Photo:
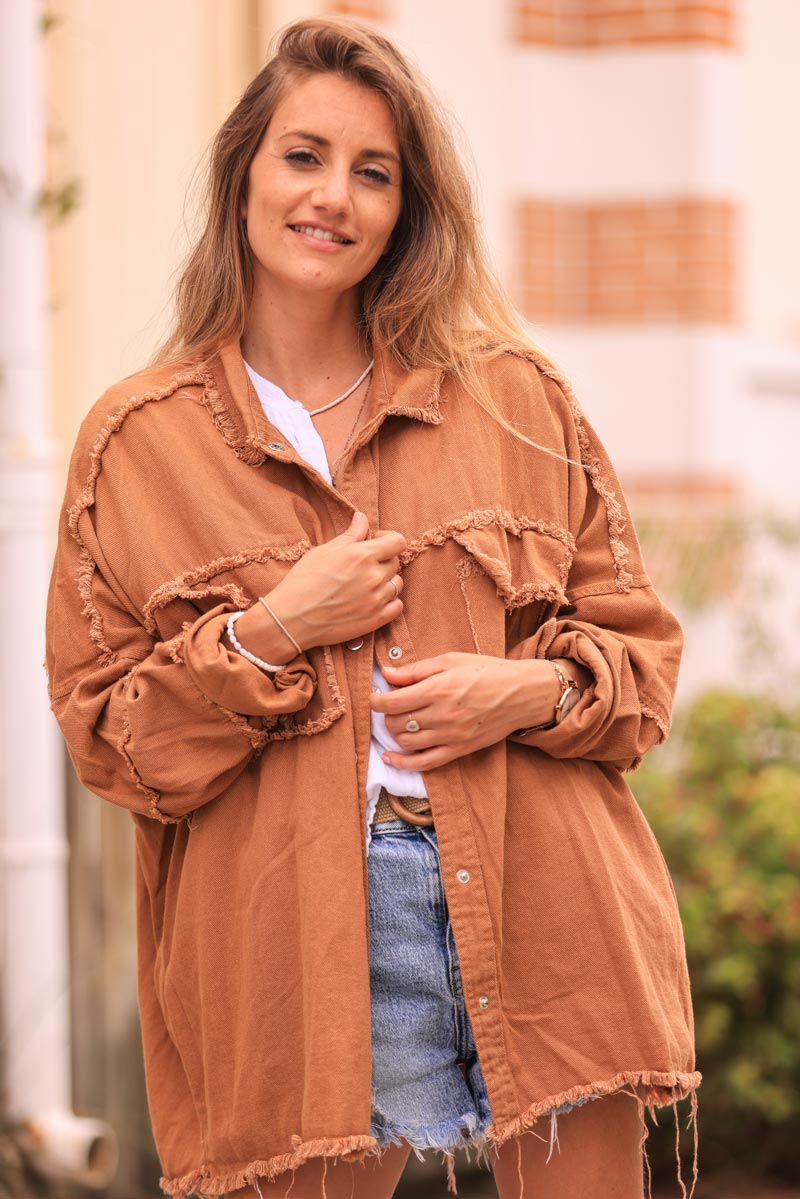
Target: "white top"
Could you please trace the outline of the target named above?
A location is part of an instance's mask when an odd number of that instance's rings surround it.
[[[332,481],[324,445],[305,406],[287,396],[283,390],[257,373],[245,361],[245,366],[255,388],[267,419],[280,430],[301,456],[332,486]],[[371,825],[381,785],[392,794],[425,797],[427,793],[422,772],[398,769],[383,762],[380,755],[387,750],[404,752],[388,730],[382,713],[371,712],[371,737],[367,781],[367,826],[366,843],[368,852],[371,838]],[[372,691],[390,691],[391,687],[382,674],[377,661],[373,658],[372,675]]]

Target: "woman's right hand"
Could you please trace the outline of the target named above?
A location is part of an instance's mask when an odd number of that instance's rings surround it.
[[[404,584],[398,573],[400,553],[407,547],[406,538],[399,532],[379,529],[372,538],[368,538],[369,524],[365,513],[356,512],[348,529],[327,542],[314,547],[295,563],[277,586],[265,596],[270,607],[304,650],[317,645],[336,644],[371,632],[399,616],[404,608],[399,596]],[[288,661],[297,652],[261,603],[257,602],[237,621],[237,636],[249,650],[268,661]],[[269,657],[266,645],[278,657]]]

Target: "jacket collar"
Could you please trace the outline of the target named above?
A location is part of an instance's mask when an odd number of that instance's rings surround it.
[[[226,441],[242,460],[251,465],[260,465],[267,456],[285,458],[288,452],[283,435],[267,418],[245,367],[238,337],[225,343],[201,362],[200,369],[204,384],[203,403],[208,407],[216,426]],[[384,345],[375,345],[373,349],[374,365],[369,409],[362,432],[369,426],[371,434],[387,415],[400,415],[429,424],[438,424],[444,420],[440,395],[443,371],[436,368],[405,369]]]

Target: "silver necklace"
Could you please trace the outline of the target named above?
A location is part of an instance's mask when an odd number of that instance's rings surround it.
[[[374,364],[374,358],[373,358],[355,383],[346,391],[336,399],[321,407],[310,411],[310,416],[315,416],[331,408],[345,399],[354,392],[371,370]]]

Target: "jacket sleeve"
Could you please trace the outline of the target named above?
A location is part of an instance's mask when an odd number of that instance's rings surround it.
[[[47,596],[45,664],[50,702],[80,781],[99,797],[165,823],[176,823],[223,792],[268,742],[268,731],[282,715],[304,709],[317,688],[317,674],[304,653],[274,675],[266,673],[220,641],[233,603],[221,603],[189,622],[170,640],[158,641],[146,629],[118,577],[131,550],[129,537],[110,538],[110,549],[99,542],[95,504],[103,503],[99,493],[88,506],[78,484],[75,451],[66,493],[76,501],[62,506],[55,557]],[[120,563],[110,559],[114,550]]]
[[[542,380],[547,399],[565,412],[568,425],[565,450],[572,459],[580,456],[585,468],[569,467],[569,520],[576,547],[566,586],[567,602],[533,634],[510,649],[506,656],[513,659],[566,657],[575,660],[590,671],[594,680],[559,726],[539,731],[517,730],[508,739],[542,750],[554,758],[585,758],[611,764],[621,771],[634,770],[650,747],[664,741],[668,735],[684,637],[678,620],[658,597],[646,572],[636,533],[617,477],[606,452],[572,396],[568,384],[562,387],[545,375]]]

